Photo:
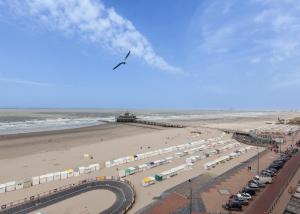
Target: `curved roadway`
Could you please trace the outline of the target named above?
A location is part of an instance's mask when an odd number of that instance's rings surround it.
[[[105,214],[114,214],[125,213],[127,208],[134,202],[135,198],[135,193],[133,188],[128,184],[124,182],[115,180],[105,180],[103,181],[94,181],[90,182],[82,183],[71,188],[67,189],[57,192],[45,197],[42,197],[38,199],[34,199],[29,201],[24,204],[19,205],[5,210],[0,210],[0,214],[12,214],[10,213],[19,214],[26,214],[62,201],[80,194],[93,190],[101,189],[108,190],[112,192],[116,195],[116,199],[113,205],[109,208],[100,213]],[[93,200],[98,200],[96,199],[90,199]]]

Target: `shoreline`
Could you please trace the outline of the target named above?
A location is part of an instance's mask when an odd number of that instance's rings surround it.
[[[30,137],[48,135],[53,135],[69,133],[86,131],[96,129],[101,127],[102,128],[107,125],[115,124],[113,123],[107,123],[105,124],[93,125],[80,127],[72,128],[67,128],[51,130],[34,131],[30,132],[11,133],[5,134],[0,134],[0,142],[4,139],[13,139]]]

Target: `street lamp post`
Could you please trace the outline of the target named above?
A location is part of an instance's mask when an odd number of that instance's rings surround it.
[[[257,153],[258,151],[257,156],[257,175],[259,175],[259,149],[257,146]]]
[[[189,213],[191,214],[192,212],[192,190],[191,179],[189,179],[188,182],[189,182],[190,190],[190,202]]]

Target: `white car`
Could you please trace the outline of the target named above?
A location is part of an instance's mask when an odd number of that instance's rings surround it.
[[[245,200],[251,200],[252,198],[250,194],[246,193],[238,193],[236,196],[239,198],[241,198]]]
[[[271,177],[263,176],[259,176],[257,175],[253,177],[253,179],[258,181],[263,184],[268,184],[272,183],[272,178]]]

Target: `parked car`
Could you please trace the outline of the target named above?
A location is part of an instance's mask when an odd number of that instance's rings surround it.
[[[243,192],[244,193],[240,193],[236,194],[237,197],[242,198],[243,198],[249,201],[250,200],[252,199],[251,195],[247,193]]]
[[[278,160],[282,160],[286,162],[287,161],[291,158],[290,157],[286,155],[283,155],[279,157]]]
[[[298,150],[299,149],[295,148],[292,150],[292,154],[294,154],[298,152]]]
[[[232,211],[230,210],[235,210],[242,211],[242,207],[241,203],[235,202],[229,202],[224,205],[223,206],[224,209],[228,210]]]
[[[263,176],[274,177],[275,175],[275,174],[264,171],[262,171],[261,174]]]
[[[277,169],[270,167],[265,170],[267,171],[275,173],[278,172],[278,169]]]
[[[276,164],[281,165],[283,166],[285,163],[285,161],[280,160],[276,160],[272,162],[274,163],[272,164]]]
[[[249,184],[248,182],[248,187],[254,189],[255,191],[259,191],[259,186],[256,184],[252,182],[250,182]]]
[[[272,183],[272,177],[268,176],[259,176],[257,175],[253,177],[253,179],[265,184],[269,184]]]
[[[282,168],[282,165],[278,164],[276,164],[272,163],[269,167],[270,168],[274,168],[278,170]]]
[[[248,184],[250,183],[254,183],[255,184],[259,186],[257,187],[264,187],[267,185],[259,180],[257,180],[253,179],[249,181]]]
[[[230,199],[229,201],[234,202],[236,201],[239,202],[243,205],[248,205],[249,203],[247,199],[240,197],[239,197],[236,195],[232,195],[231,194]]]
[[[242,192],[245,193],[250,194],[252,196],[256,194],[255,190],[247,186],[243,188]]]

